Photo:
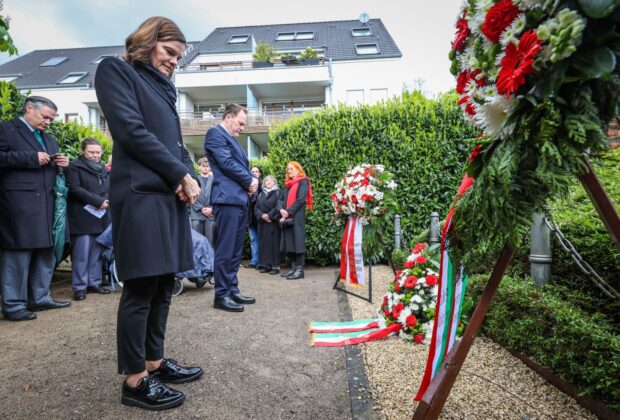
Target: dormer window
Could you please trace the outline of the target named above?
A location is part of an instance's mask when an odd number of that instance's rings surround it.
[[[104,54],[106,55],[101,55],[96,59],[91,63],[93,64],[98,64],[106,58],[111,57],[117,57],[117,54]]]
[[[291,41],[295,39],[295,33],[293,32],[286,32],[282,33],[278,33],[276,39],[276,41]]]
[[[71,84],[75,83],[84,77],[87,73],[85,72],[82,72],[78,73],[70,73],[56,83],[60,84]]]
[[[371,28],[354,28],[356,29],[352,29],[352,36],[355,37],[371,36],[372,34],[372,32]]]
[[[239,44],[247,42],[250,36],[251,35],[244,34],[246,35],[234,35],[229,39],[228,43],[231,44]]]
[[[45,63],[40,64],[40,67],[51,67],[56,66],[62,63],[68,59],[67,57],[53,57],[44,62]]]
[[[379,54],[380,52],[377,44],[357,44],[356,47],[356,51],[357,55],[372,55]]]
[[[298,40],[309,40],[314,39],[314,32],[297,32],[296,35],[295,39]]]
[[[14,81],[20,77],[20,75],[10,75],[6,76],[0,76],[0,81],[3,81],[9,83]]]

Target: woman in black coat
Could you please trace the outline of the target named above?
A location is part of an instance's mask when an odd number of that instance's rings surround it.
[[[106,229],[110,223],[109,202],[108,198],[109,188],[109,173],[101,162],[102,146],[95,138],[84,138],[81,143],[82,155],[71,163],[66,178],[66,183],[69,190],[67,211],[69,220],[69,229],[71,237],[72,286],[74,293],[74,299],[78,301],[83,300],[88,292],[103,294],[109,294],[109,290],[101,287],[102,279],[102,267],[101,254],[104,249],[95,241],[96,237]]]
[[[203,373],[201,368],[186,368],[169,359],[164,359],[164,337],[174,281],[174,273],[192,269],[194,265],[187,204],[193,204],[201,192],[197,182],[190,174],[194,173],[193,165],[183,144],[179,119],[175,106],[176,90],[170,78],[186,47],[184,35],[173,21],[162,17],[151,17],[144,22],[126,39],[124,60],[108,57],[98,65],[95,82],[98,101],[107,120],[114,143],[113,154],[114,165],[110,178],[110,201],[112,210],[113,242],[117,273],[124,286],[119,306],[117,328],[118,372],[127,375],[122,387],[121,403],[152,410],[161,410],[176,407],[184,402],[184,393],[165,386],[161,382],[182,383],[198,379]]]
[[[280,222],[282,231],[281,236],[281,252],[286,253],[290,258],[294,258],[294,262],[292,270],[282,275],[290,280],[304,278],[304,268],[306,247],[305,246],[305,208],[311,209],[313,202],[313,195],[310,182],[299,162],[292,161],[287,164],[286,171],[285,184],[286,188],[283,197],[283,207],[280,211],[281,217]]]
[[[281,216],[279,212],[281,208],[281,195],[275,177],[269,175],[264,178],[262,188],[256,199],[256,203],[254,207],[254,217],[257,221],[257,231],[259,247],[258,252],[258,262],[261,267],[258,271],[262,273],[270,272],[270,274],[275,275],[279,273],[280,255],[280,227],[278,221]]]

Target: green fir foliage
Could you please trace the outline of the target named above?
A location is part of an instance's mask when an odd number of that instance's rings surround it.
[[[332,222],[331,194],[337,181],[351,168],[362,163],[381,164],[395,176],[398,206],[405,243],[429,224],[430,212],[436,211],[445,216],[460,182],[469,147],[463,140],[475,136],[475,129],[464,121],[454,95],[445,95],[434,100],[415,92],[379,105],[354,107],[342,106],[329,108],[315,114],[308,114],[277,127],[270,134],[268,168],[281,181],[287,161],[295,160],[301,163],[312,183],[315,199],[315,208],[307,214],[306,237],[309,258],[320,265],[337,261],[342,230]]]

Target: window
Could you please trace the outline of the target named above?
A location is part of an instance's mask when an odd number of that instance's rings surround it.
[[[56,83],[63,84],[71,84],[75,83],[84,77],[87,73],[86,72],[83,72],[79,73],[70,73]]]
[[[352,33],[353,37],[357,37],[370,36],[372,35],[372,32],[371,28],[354,28],[353,30],[352,28]]]
[[[365,90],[362,89],[358,90],[347,90],[346,104],[350,105],[363,104],[364,102],[364,91]]]
[[[386,88],[382,88],[380,89],[370,89],[370,104],[375,104],[379,102],[384,101],[388,99],[388,89]]]
[[[234,35],[229,39],[228,43],[231,44],[238,44],[247,42],[250,36],[250,35],[245,34],[247,35]]]
[[[379,50],[377,44],[360,44],[356,45],[356,53],[359,55],[368,55],[379,54]]]
[[[94,64],[98,64],[106,58],[111,57],[117,57],[117,55],[115,54],[104,54],[106,55],[101,55],[91,63]]]
[[[77,113],[65,113],[65,122],[78,122],[79,118],[79,114]]]
[[[286,32],[284,33],[278,33],[276,39],[278,41],[287,41],[294,40],[295,38],[295,33],[293,32]]]
[[[0,76],[0,81],[4,81],[9,83],[14,81],[20,77],[20,75],[11,75],[7,76]]]
[[[41,67],[49,67],[56,66],[62,63],[67,60],[67,57],[53,57],[44,62],[45,63],[40,64]]]
[[[314,32],[297,32],[295,40],[309,40],[314,39]]]

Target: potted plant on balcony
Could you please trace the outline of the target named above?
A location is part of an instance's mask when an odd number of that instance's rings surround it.
[[[253,54],[253,60],[252,67],[255,68],[272,67],[273,65],[272,61],[274,53],[272,47],[268,44],[263,42],[259,42],[256,46],[255,50]]]
[[[300,58],[300,63],[304,65],[315,65],[319,64],[318,56],[316,51],[310,47],[308,47],[301,53]]]
[[[290,53],[284,53],[280,55],[280,58],[281,62],[287,65],[298,64],[298,60],[296,56]]]

